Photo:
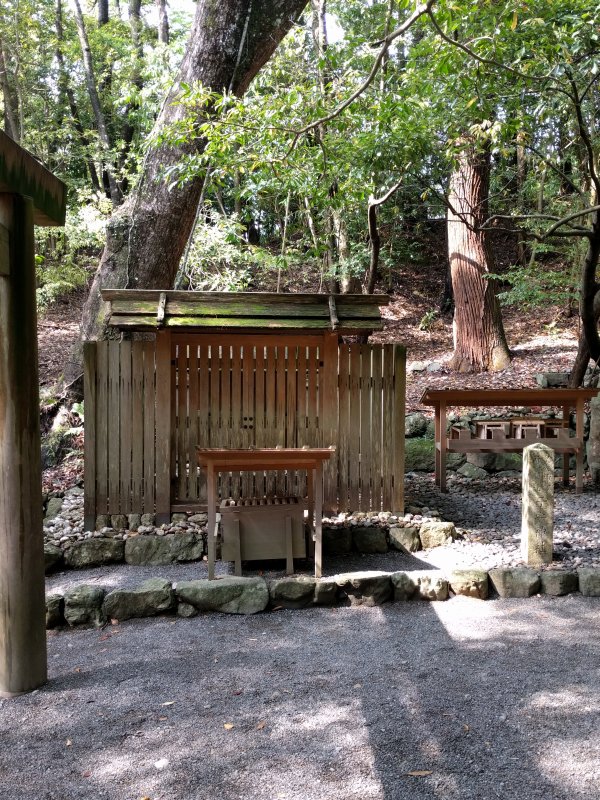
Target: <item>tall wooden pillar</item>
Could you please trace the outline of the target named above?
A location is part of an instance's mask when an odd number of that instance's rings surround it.
[[[43,535],[42,526],[38,364],[37,347],[34,254],[33,201],[18,195],[0,194],[0,219],[2,243],[0,247],[0,694],[10,696],[29,691],[47,681],[46,650]]]
[[[0,696],[9,697],[30,691],[44,683],[47,677],[43,532],[42,525],[39,398],[34,251],[34,224],[64,225],[66,188],[62,183],[41,166],[39,162],[0,131]]]

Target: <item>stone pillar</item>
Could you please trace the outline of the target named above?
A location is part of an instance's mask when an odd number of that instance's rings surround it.
[[[553,548],[554,465],[554,451],[549,447],[541,443],[535,443],[523,449],[522,504],[521,556],[528,566],[538,566],[551,563]]]

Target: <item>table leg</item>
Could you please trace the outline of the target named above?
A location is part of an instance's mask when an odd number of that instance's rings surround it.
[[[213,580],[215,576],[215,561],[216,541],[215,537],[216,533],[215,529],[216,525],[216,476],[213,468],[210,464],[207,469],[207,512],[208,518],[207,537],[208,559],[208,576],[209,580]]]
[[[447,491],[446,486],[446,408],[446,402],[441,402],[439,412],[439,432],[440,436],[439,461],[439,485],[440,491],[445,492]]]
[[[563,483],[564,487],[569,485],[569,473],[570,453],[563,453]],[[565,428],[568,434],[569,424],[570,406],[563,406],[562,411],[562,417],[564,430]]]
[[[315,529],[315,578],[321,578],[322,574],[322,518],[323,496],[323,473],[322,466],[319,462],[319,466],[314,471],[314,491],[315,507],[314,511]]]
[[[576,406],[576,438],[580,441],[580,445],[576,455],[576,493],[581,494],[583,490],[583,470],[584,448],[584,403],[583,399],[578,399]]]

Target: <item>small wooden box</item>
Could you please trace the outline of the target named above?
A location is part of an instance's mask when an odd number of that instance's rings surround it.
[[[240,501],[223,501],[220,508],[222,541],[221,548],[221,559],[227,561],[234,561],[236,574],[241,574],[241,561],[276,559],[286,559],[288,573],[293,572],[293,558],[305,558],[307,554],[304,520],[306,504],[295,497],[284,500]]]

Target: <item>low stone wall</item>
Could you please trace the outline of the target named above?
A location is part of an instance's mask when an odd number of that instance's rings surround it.
[[[343,574],[317,580],[307,576],[292,576],[268,581],[261,577],[243,577],[225,576],[212,581],[204,579],[174,583],[159,577],[148,579],[134,588],[108,591],[99,586],[82,584],[61,595],[51,593],[46,600],[46,625],[48,629],[69,626],[90,625],[100,627],[109,622],[169,614],[187,618],[208,612],[236,614],[254,614],[273,609],[299,609],[320,606],[374,606],[397,601],[443,601],[456,594],[484,600],[491,596],[503,598],[524,598],[540,594],[559,596],[578,591],[585,596],[600,597],[600,569],[583,568],[575,572],[540,572],[527,568],[482,570],[456,570],[444,575],[441,571],[374,572],[359,572]]]

